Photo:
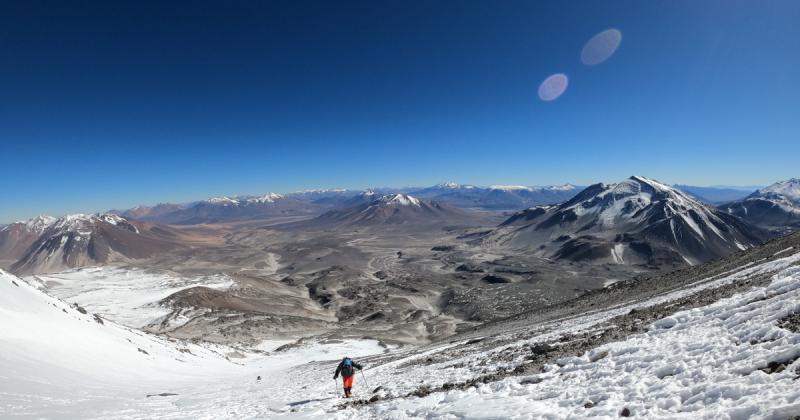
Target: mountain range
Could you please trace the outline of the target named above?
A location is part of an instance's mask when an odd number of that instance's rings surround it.
[[[686,186],[674,187],[643,177],[635,176],[616,184],[596,184],[583,189],[570,185],[543,187],[499,186],[481,187],[447,182],[426,188],[406,188],[401,192],[387,188],[361,191],[339,189],[302,191],[289,194],[268,194],[257,196],[224,196],[186,204],[165,203],[96,215],[73,215],[57,218],[42,216],[0,227],[0,263],[19,274],[49,272],[76,267],[145,258],[170,250],[186,248],[194,241],[189,225],[207,224],[211,226],[233,222],[270,220],[270,224],[284,224],[289,229],[351,229],[383,227],[456,227],[483,226],[483,230],[464,238],[477,238],[482,245],[502,247],[546,258],[584,262],[651,266],[696,264],[753,246],[781,230],[800,228],[800,179],[789,179],[758,190],[744,198],[715,207],[697,197],[702,191]],[[517,209],[498,226],[501,209]]]
[[[268,193],[262,196],[223,196],[186,204],[163,203],[152,207],[140,206],[126,210],[112,210],[111,212],[130,219],[148,221],[157,223],[185,225],[232,222],[281,217],[308,217],[318,215],[330,210],[369,202],[371,195],[405,194],[464,209],[491,210],[520,210],[534,205],[558,203],[567,200],[579,191],[579,187],[568,184],[560,186],[535,187],[523,186],[501,186],[479,187],[448,182],[429,187],[379,188],[360,191],[342,189],[308,190],[285,194]]]

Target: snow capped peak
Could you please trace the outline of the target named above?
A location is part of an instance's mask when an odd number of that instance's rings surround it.
[[[656,204],[663,208],[663,218],[680,217],[686,220],[693,226],[690,211],[699,215],[705,221],[716,218],[703,204],[681,191],[654,180],[639,176],[633,176],[624,181],[612,184],[599,184],[599,189],[588,195],[583,195],[570,206],[576,214],[598,213],[600,225],[608,227],[633,219],[649,218],[649,211],[654,210]],[[646,208],[648,212],[643,212]]]
[[[371,189],[370,189],[361,193],[360,195],[366,197],[370,197],[376,195],[375,191]]]
[[[272,203],[283,198],[283,195],[275,193],[268,193],[261,196],[243,196],[227,197],[229,196],[215,197],[211,198],[204,201],[205,203],[224,206],[237,206],[245,204],[259,204]]]
[[[550,186],[542,187],[542,189],[550,191],[568,191],[575,190],[577,187],[571,184],[567,183],[566,184],[560,185],[554,185]]]
[[[221,196],[223,197],[213,197],[206,200],[204,201],[211,204],[232,205],[237,205],[239,204],[239,200],[235,198],[231,198],[226,196]]]
[[[793,178],[785,181],[778,182],[767,187],[759,190],[756,194],[763,196],[768,195],[780,195],[792,201],[800,201],[800,179]]]
[[[0,231],[4,231],[13,227],[23,227],[26,231],[40,234],[55,222],[57,219],[53,217],[44,215],[40,215],[29,219],[20,221],[1,227]]]
[[[54,228],[60,230],[68,230],[75,229],[91,222],[92,216],[80,213],[78,214],[72,214],[66,215],[58,219],[52,226]]]
[[[280,194],[273,193],[269,193],[259,197],[253,197],[246,200],[246,202],[251,203],[272,203],[284,197]]]
[[[110,224],[115,225],[122,223],[127,223],[127,220],[120,216],[112,213],[104,213],[106,214],[102,214],[95,216],[99,219],[105,222]]]
[[[655,180],[641,176],[631,176],[626,182],[634,182],[643,185],[647,185],[654,189],[658,191],[667,192],[673,191],[677,192],[679,191],[665,184],[659,182]]]
[[[492,190],[509,191],[533,191],[532,187],[517,185],[493,185],[488,188]]]
[[[303,194],[308,194],[331,193],[343,193],[348,191],[348,189],[342,188],[330,188],[326,189],[308,189],[304,190],[296,191],[296,193]]]
[[[128,220],[116,214],[110,213],[99,213],[97,214],[73,214],[62,217],[53,221],[48,227],[51,227],[59,233],[71,231],[77,231],[81,232],[81,229],[86,229],[97,223],[102,222],[114,225],[127,225],[126,228],[137,231],[136,228],[129,224]]]
[[[24,222],[25,225],[28,231],[41,233],[56,221],[57,219],[53,217],[44,215],[40,215],[30,219]]]
[[[392,204],[407,206],[421,206],[420,201],[416,198],[408,195],[402,194],[392,194],[381,197],[380,202],[387,205]]]
[[[441,189],[472,189],[476,188],[475,186],[466,184],[460,184],[453,182],[449,181],[445,181],[447,182],[440,183],[434,186],[434,188]]]
[[[445,188],[452,188],[452,189],[460,187],[460,185],[456,183],[450,181],[446,181],[442,183],[436,185],[436,187]]]

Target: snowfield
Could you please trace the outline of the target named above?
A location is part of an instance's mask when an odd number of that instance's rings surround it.
[[[106,266],[75,269],[53,274],[29,276],[25,278],[32,285],[43,288],[47,293],[71,303],[77,303],[92,312],[100,314],[126,326],[142,328],[171,312],[171,308],[160,306],[159,301],[178,291],[195,286],[201,286],[218,289],[226,289],[233,285],[234,281],[226,275],[217,275],[188,277],[162,270],[146,270],[138,268],[127,268]]]
[[[244,418],[399,419],[506,419],[617,418],[623,412],[637,418],[784,419],[800,414],[800,339],[799,328],[784,321],[800,311],[800,253],[788,248],[773,259],[746,265],[701,283],[647,299],[527,327],[527,340],[494,345],[491,338],[443,342],[421,347],[388,347],[369,339],[269,341],[249,350],[167,340],[116,324],[106,319],[104,323],[8,274],[0,272],[0,418],[56,417],[133,419],[148,418],[191,419]],[[582,354],[555,359],[529,375],[505,375],[495,380],[473,381],[488,372],[511,371],[526,360],[511,350],[543,343],[567,347],[570,335],[580,331],[601,334],[600,325],[614,317],[657,304],[665,304],[735,282],[744,282],[766,275],[765,283],[706,305],[677,312],[641,326],[640,332],[598,346]],[[367,366],[356,378],[354,400],[339,399],[340,385],[331,378],[335,367],[345,353]],[[442,392],[419,392],[450,384],[460,384]]]

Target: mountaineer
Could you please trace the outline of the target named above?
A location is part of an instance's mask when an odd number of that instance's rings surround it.
[[[353,385],[353,381],[355,372],[355,369],[362,370],[362,366],[354,361],[349,357],[345,357],[339,364],[336,369],[334,376],[335,381],[341,372],[342,377],[344,392],[346,398],[351,397],[351,389]]]

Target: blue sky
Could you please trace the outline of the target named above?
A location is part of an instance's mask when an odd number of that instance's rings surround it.
[[[667,182],[698,185],[755,185],[798,176],[800,149],[800,1],[770,1],[380,2],[336,4],[329,2],[73,2],[26,2],[0,3],[0,144],[3,172],[0,182],[0,223],[43,213],[90,212],[165,201],[181,202],[222,194],[250,194],[311,188],[423,185],[449,180],[477,184],[587,184],[641,174]],[[620,30],[623,38],[618,51],[604,63],[590,67],[580,64],[580,50],[592,36],[610,27]],[[570,85],[559,99],[546,103],[536,97],[539,83],[552,73],[566,73]]]

